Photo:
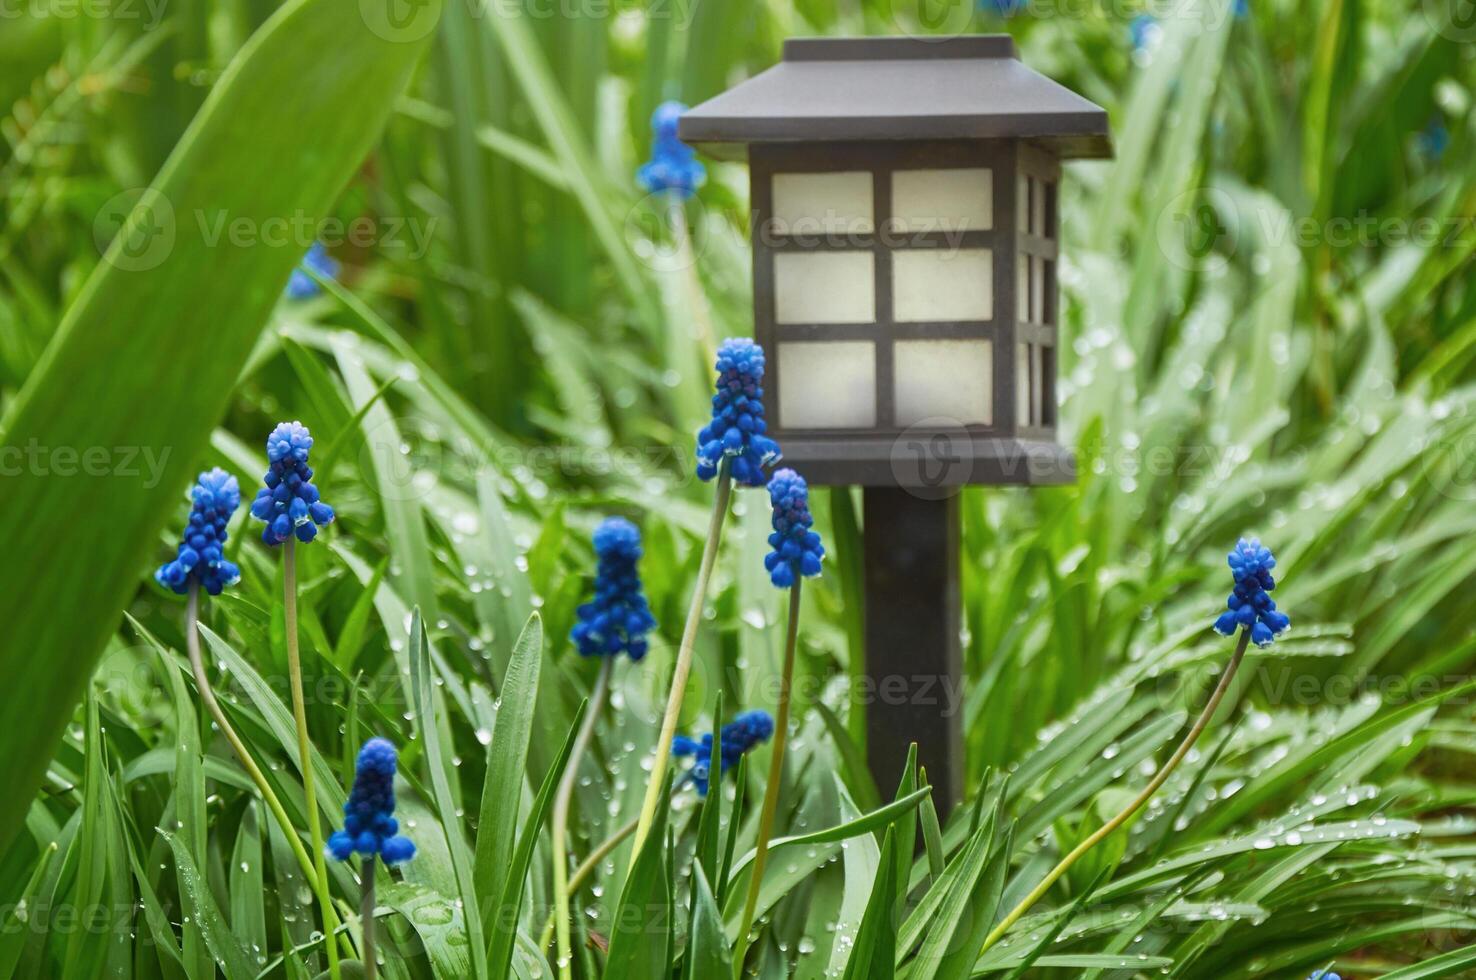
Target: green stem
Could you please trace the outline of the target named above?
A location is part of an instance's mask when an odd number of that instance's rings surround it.
[[[711,321],[710,311],[701,283],[697,260],[687,220],[685,203],[676,192],[669,192],[667,207],[669,220],[673,228],[678,250],[678,258],[685,271],[689,308],[693,321],[697,324],[700,344],[707,364],[714,363],[716,351],[716,338]]]
[[[1175,770],[1204,731],[1225,695],[1246,653],[1249,641],[1249,629],[1241,631],[1237,646],[1211,697],[1192,728],[1178,748],[1141,793],[1120,812],[1074,849],[1051,870],[1036,888],[1019,903],[993,930],[985,940],[980,951],[981,955],[999,941],[1013,924],[1017,921],[1047,893],[1057,880],[1089,850],[1120,827],[1142,808]]]
[[[567,890],[569,895],[576,894],[581,886],[591,875],[597,866],[626,839],[636,831],[637,820],[631,820],[598,846],[577,868],[569,880]],[[539,949],[546,950],[554,937],[556,921],[555,915],[551,913],[540,936]]]
[[[376,901],[375,888],[376,861],[373,854],[363,857],[361,869],[362,878],[360,916],[362,961],[365,980],[376,980],[377,966],[374,935]]]
[[[315,876],[315,869],[311,858],[303,846],[298,832],[273,789],[241,738],[229,722],[214,693],[205,670],[199,637],[198,584],[191,582],[187,607],[186,642],[188,655],[198,691],[205,706],[267,804],[294,853],[304,875],[310,882]],[[332,928],[337,929],[336,917]]]
[[[332,906],[318,806],[315,792],[310,739],[307,720],[298,637],[295,539],[289,538],[283,546],[285,634],[292,702],[296,725],[301,773],[310,838],[313,846],[315,890],[321,909],[325,933],[331,936],[336,929],[336,916]],[[327,945],[330,978],[340,980],[340,970],[336,944],[330,941]]]
[[[593,693],[557,791],[552,816],[552,839],[555,903],[558,940],[557,962],[561,980],[569,980],[572,976],[572,953],[570,933],[570,889],[568,877],[567,832],[570,805],[580,762],[592,738],[596,721],[607,698],[614,661],[614,656],[603,656]]]
[[[786,643],[775,722],[772,755],[758,830],[755,855],[733,957],[734,978],[741,977],[750,941],[749,935],[756,911],[766,861],[768,845],[771,840],[781,787],[790,711],[791,691],[796,652],[802,580],[797,571],[795,581],[790,591]]]
[[[671,743],[674,738],[691,669],[696,637],[715,560],[731,493],[728,463],[725,459],[719,466],[713,510],[696,583],[674,668],[668,701],[656,748],[655,756],[642,808],[638,817],[631,859],[633,867],[652,824],[665,782],[670,759]]]

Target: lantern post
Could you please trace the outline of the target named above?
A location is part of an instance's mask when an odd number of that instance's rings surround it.
[[[717,157],[747,159],[750,168],[755,336],[768,353],[767,419],[790,464],[812,484],[863,487],[866,690],[852,694],[866,709],[869,765],[880,789],[896,786],[911,743],[916,742],[941,811],[963,796],[960,489],[967,485],[1052,485],[1074,481],[1074,457],[1056,441],[1058,194],[1062,160],[1111,157],[1106,111],[1022,64],[1009,35],[941,38],[798,39],[786,42],[781,63],[684,114],[678,135]]]

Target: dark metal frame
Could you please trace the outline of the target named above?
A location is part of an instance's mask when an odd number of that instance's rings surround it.
[[[1043,426],[1016,419],[1016,361],[1020,343],[1034,344],[1053,367],[1056,332],[1055,266],[1059,239],[1057,207],[1046,208],[1047,236],[1033,235],[1018,224],[1020,175],[1048,182],[1055,198],[1061,169],[1055,155],[1018,140],[961,140],[947,141],[777,144],[750,146],[755,333],[769,355],[765,405],[772,433],[785,448],[787,461],[815,483],[936,488],[971,483],[998,484],[1070,483],[1074,478],[1074,459],[1054,442],[1054,378],[1042,373]],[[992,342],[992,424],[968,424],[940,430],[895,424],[894,344],[899,340],[981,339]],[[875,344],[877,425],[862,429],[784,429],[779,408],[780,340],[826,342],[865,340]],[[993,275],[993,318],[988,321],[900,323],[894,319],[892,261],[896,251],[951,247],[990,249]],[[864,251],[874,255],[875,322],[866,324],[777,324],[774,257],[790,251]],[[872,175],[874,230],[869,234],[848,233],[845,244],[816,244],[808,234],[780,235],[774,223],[773,178],[776,174],[829,173],[865,170]],[[897,170],[987,168],[992,171],[993,219],[991,230],[959,233],[892,231],[892,177]],[[1047,259],[1046,324],[1029,324],[1020,311],[1030,298],[1017,296],[1017,263],[1030,256]],[[906,237],[907,245],[897,247],[893,237]]]

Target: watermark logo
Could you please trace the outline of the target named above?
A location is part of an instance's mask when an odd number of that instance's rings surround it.
[[[1225,191],[1211,188],[1192,188],[1175,196],[1160,213],[1155,228],[1158,245],[1163,255],[1178,268],[1216,274],[1223,271],[1236,251],[1241,236],[1240,219],[1233,201]]]
[[[1476,0],[1424,0],[1422,7],[1423,13],[1427,21],[1436,32],[1447,39],[1459,42],[1468,42],[1476,40]]]
[[[974,0],[890,0],[890,20],[896,31],[909,37],[925,40],[943,40],[969,33],[974,19]]]
[[[892,473],[897,482],[915,496],[927,500],[944,500],[958,493],[959,487],[970,482],[973,463],[971,434],[958,420],[944,417],[928,417],[907,428],[893,441],[889,460]]]
[[[106,202],[96,215],[93,227],[94,241],[105,260],[115,267],[132,272],[147,271],[160,265],[173,250],[177,233],[177,225],[173,206],[167,198],[155,190],[146,187],[122,191]]]
[[[422,40],[436,28],[440,17],[440,7],[432,0],[360,0],[359,5],[361,18],[372,33],[387,41],[395,43],[412,43]]]

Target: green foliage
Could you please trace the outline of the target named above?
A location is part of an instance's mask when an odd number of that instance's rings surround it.
[[[710,339],[749,330],[746,170],[710,160],[711,181],[687,212],[695,264],[688,269],[662,208],[633,189],[650,110],[668,96],[695,101],[774,61],[786,35],[909,30],[907,4],[871,1],[649,4],[544,19],[507,5],[448,5],[433,35],[386,39],[340,4],[205,1],[169,6],[158,29],[116,18],[9,20],[0,36],[0,391],[5,447],[138,447],[169,456],[144,476],[5,475],[1,722],[13,790],[0,805],[0,976],[316,977],[325,963],[301,869],[181,670],[182,606],[149,580],[193,471],[221,464],[253,484],[271,423],[299,416],[318,433],[318,479],[341,520],[299,556],[303,647],[319,800],[303,800],[282,659],[278,571],[243,512],[230,528],[241,586],[203,608],[210,673],[223,705],[299,828],[309,804],[336,821],[357,744],[378,733],[402,746],[401,814],[420,855],[379,881],[382,976],[398,979],[549,976],[553,952],[537,948],[552,901],[544,811],[595,673],[564,641],[592,571],[588,532],[611,511],[642,523],[647,587],[662,628],[646,661],[615,666],[612,699],[576,775],[572,851],[584,857],[635,817],[711,499],[687,465],[705,397]],[[804,599],[796,731],[750,965],[764,976],[1301,977],[1330,964],[1346,978],[1468,976],[1476,789],[1465,774],[1473,751],[1470,473],[1476,352],[1470,44],[1430,4],[1253,2],[1246,20],[1215,3],[1164,18],[1162,43],[1134,59],[1119,12],[1094,8],[1009,20],[1027,61],[1111,109],[1117,160],[1071,168],[1063,197],[1061,429],[1082,464],[1076,485],[1041,491],[969,489],[963,499],[968,799],[950,812],[919,772],[878,788],[866,771],[863,717],[845,682],[860,676],[860,508],[847,490],[813,500],[833,561]],[[759,751],[704,802],[676,783],[640,856],[615,846],[574,894],[575,976],[723,976],[747,879],[768,754]],[[1152,803],[981,958],[981,935],[1167,756],[1230,651],[1206,626],[1225,595],[1225,548],[1246,531],[1275,544],[1292,634],[1248,663],[1211,731]],[[766,704],[782,651],[782,599],[757,566],[768,521],[760,496],[739,493],[699,640],[685,729]],[[304,242],[239,249],[206,242],[191,215],[226,211],[259,223],[273,214],[370,220],[373,241],[331,243],[346,272],[309,302],[277,301]],[[151,182],[177,215],[174,247],[147,270],[99,259],[97,218],[116,193]],[[332,882],[353,944],[359,883],[338,864]],[[1438,160],[1419,141],[1438,115],[1452,143]],[[1367,218],[1370,240],[1347,239],[1337,221]],[[77,915],[107,909],[105,929],[76,928]]]

